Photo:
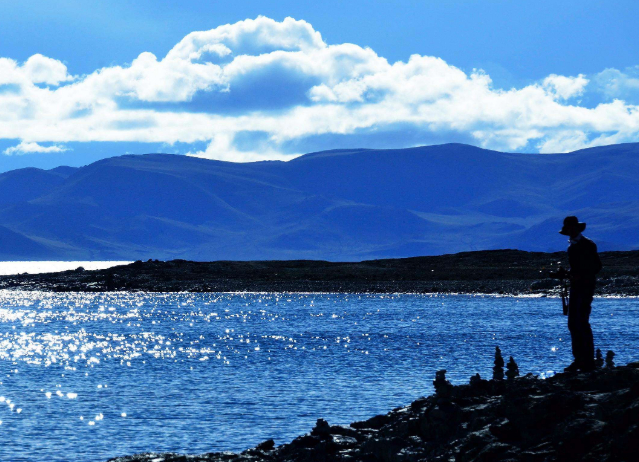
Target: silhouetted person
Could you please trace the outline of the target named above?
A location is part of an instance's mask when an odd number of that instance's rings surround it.
[[[593,336],[589,320],[596,281],[596,275],[603,268],[597,252],[597,247],[595,243],[581,234],[586,227],[585,223],[579,222],[576,216],[569,216],[564,219],[563,227],[559,233],[570,237],[568,252],[570,271],[570,286],[568,308],[568,326],[571,336],[574,361],[565,371],[590,371],[595,369]]]

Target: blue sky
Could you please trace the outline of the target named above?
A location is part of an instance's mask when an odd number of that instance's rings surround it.
[[[314,150],[356,146],[397,147],[446,142],[465,142],[494,149],[530,152],[561,152],[602,144],[639,141],[639,41],[636,36],[639,1],[565,1],[326,1],[320,2],[290,1],[65,1],[4,2],[0,7],[0,171],[26,166],[82,165],[103,157],[131,152],[175,152],[236,161],[284,158]],[[194,37],[192,31],[218,31]]]

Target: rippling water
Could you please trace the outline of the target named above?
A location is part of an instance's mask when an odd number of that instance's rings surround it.
[[[142,451],[171,451],[195,453],[224,450],[242,450],[271,437],[281,444],[310,429],[320,416],[332,423],[346,423],[384,412],[431,392],[435,370],[445,368],[454,383],[466,382],[473,372],[490,375],[494,346],[499,344],[505,355],[514,355],[522,372],[549,375],[571,361],[565,322],[558,299],[409,295],[265,294],[61,294],[0,291],[0,461],[97,461]],[[639,340],[638,299],[596,299],[593,316],[596,343],[603,349],[615,349],[619,363],[630,360]]]

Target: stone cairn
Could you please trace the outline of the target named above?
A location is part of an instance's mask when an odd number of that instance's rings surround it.
[[[495,357],[493,371],[493,380],[503,380],[504,376],[504,361],[499,347],[496,347],[495,352]]]
[[[446,398],[450,396],[453,390],[453,386],[446,378],[445,373],[446,375],[446,370],[440,370],[435,373],[437,374],[433,383],[435,390],[437,396],[441,398]]]
[[[316,436],[322,437],[326,437],[330,435],[330,425],[325,419],[319,418],[321,419],[317,419],[315,427],[311,430],[311,435]]]
[[[507,369],[506,374],[508,380],[512,380],[516,377],[519,376],[519,369],[517,364],[512,356],[511,355],[508,364],[507,362],[506,369]]]
[[[614,368],[615,366],[614,360],[615,353],[611,350],[609,350],[606,355],[605,362],[606,367],[609,368]]]
[[[479,373],[474,374],[476,375],[470,377],[470,381],[469,382],[471,386],[477,386],[481,384],[483,379],[481,377]]]
[[[604,361],[602,353],[600,349],[597,349],[596,352],[595,366],[598,368],[599,368],[603,367],[604,363]]]

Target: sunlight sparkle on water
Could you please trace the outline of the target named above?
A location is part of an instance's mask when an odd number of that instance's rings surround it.
[[[446,369],[452,382],[465,384],[474,372],[490,377],[495,344],[517,360],[521,371],[549,377],[570,362],[570,348],[566,348],[566,326],[557,299],[418,295],[260,294],[191,294],[10,292],[0,290],[0,418],[4,429],[0,437],[0,461],[36,453],[51,461],[63,461],[66,454],[82,454],[81,462],[107,459],[113,456],[148,451],[202,452],[245,449],[251,442],[274,438],[279,444],[309,430],[319,417],[343,424],[384,412],[431,392],[435,370]],[[631,359],[629,351],[639,337],[637,300],[597,299],[592,313],[596,342],[604,349],[616,349],[618,364]],[[38,437],[27,439],[21,436],[38,427]]]

